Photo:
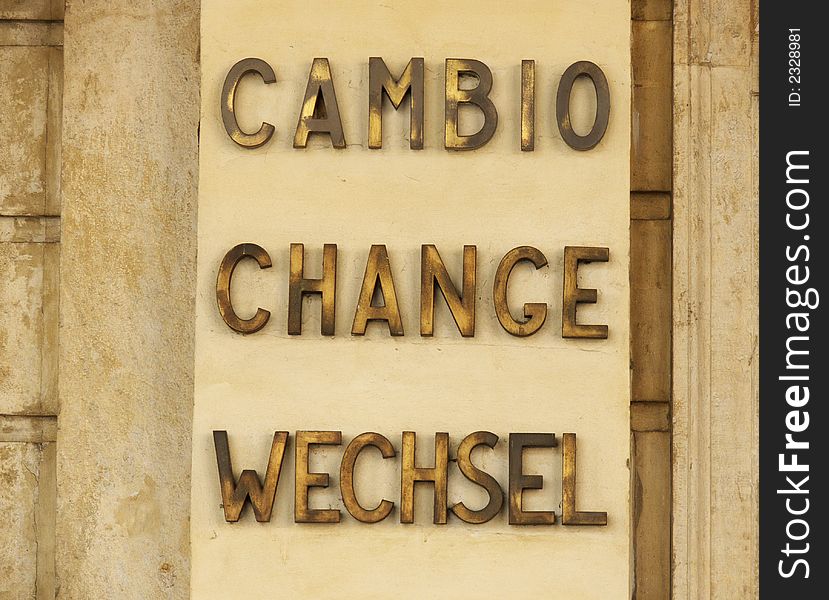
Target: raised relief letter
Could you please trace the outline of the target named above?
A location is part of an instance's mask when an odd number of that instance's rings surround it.
[[[333,336],[335,332],[335,309],[337,258],[337,246],[333,244],[325,244],[323,252],[323,275],[321,279],[304,279],[304,244],[291,244],[290,249],[289,303],[288,308],[288,335],[300,335],[302,326],[302,313],[303,299],[304,295],[321,294],[321,335]]]
[[[563,433],[562,465],[562,525],[607,526],[607,512],[601,512],[576,511],[576,433]]]
[[[559,132],[566,144],[573,149],[583,151],[589,150],[596,146],[604,136],[608,126],[610,110],[610,94],[607,80],[601,68],[589,61],[580,61],[567,68],[563,74],[558,87],[556,102],[556,115]],[[570,115],[570,103],[573,85],[579,76],[586,76],[592,81],[596,95],[597,104],[594,122],[589,132],[583,136],[579,135],[573,130]]]
[[[372,245],[367,261],[365,273],[352,327],[352,335],[361,336],[365,334],[368,320],[386,321],[391,336],[402,336],[404,332],[388,255],[385,245]],[[374,307],[373,300],[376,294],[382,297],[383,305]]]
[[[333,147],[345,149],[346,145],[328,59],[324,58],[314,58],[310,71],[303,103],[296,130],[293,144],[293,148],[305,148],[309,134],[314,132],[329,133]]]
[[[576,324],[577,303],[597,303],[597,289],[578,288],[578,269],[579,263],[587,263],[595,261],[606,263],[609,259],[609,249],[600,247],[575,247],[567,246],[564,251],[563,299],[562,320],[562,338],[583,338],[604,339],[608,338],[608,325],[596,325]]]
[[[340,511],[336,509],[310,509],[308,503],[308,496],[309,488],[314,487],[326,488],[329,484],[329,473],[309,473],[309,450],[311,445],[340,445],[342,440],[341,431],[297,431],[296,436],[295,465],[295,523],[338,523],[340,519]]]
[[[533,151],[535,135],[534,129],[535,121],[535,60],[522,60],[521,99],[521,151]]]
[[[410,149],[423,149],[424,98],[424,58],[412,58],[399,78],[395,81],[381,57],[369,57],[369,148],[377,149],[382,147],[382,105],[384,92],[396,110],[399,108],[406,94],[410,92]]]
[[[422,245],[421,260],[421,309],[420,324],[421,336],[428,337],[433,335],[434,325],[435,283],[442,294],[463,337],[473,337],[475,332],[476,270],[476,245],[465,245],[463,252],[463,294],[459,295],[448,274],[435,245]]]
[[[486,506],[479,510],[471,510],[465,506],[463,501],[453,505],[451,509],[456,516],[465,522],[473,524],[485,523],[495,517],[501,510],[503,503],[503,491],[494,477],[473,465],[471,458],[471,454],[474,448],[481,445],[485,445],[493,449],[498,441],[498,436],[491,432],[479,431],[469,435],[460,443],[457,453],[457,462],[459,468],[466,478],[484,488],[488,492],[489,500]]]
[[[253,508],[255,517],[258,522],[266,522],[270,521],[288,436],[288,432],[282,431],[274,434],[263,486],[255,470],[243,470],[237,483],[235,482],[229,448],[227,432],[223,430],[218,430],[213,433],[225,520],[229,522],[237,522],[248,498]]]
[[[482,62],[470,59],[450,59],[445,60],[445,148],[453,150],[470,150],[479,148],[486,144],[493,136],[497,127],[498,117],[496,108],[489,96],[493,82],[491,70]],[[466,136],[459,135],[459,112],[458,108],[460,104],[472,104],[481,109],[485,121],[477,133]],[[463,75],[476,77],[479,82],[474,89],[460,89],[460,78]]]
[[[230,250],[224,257],[219,267],[216,286],[216,296],[219,312],[225,323],[232,329],[240,333],[247,334],[256,332],[263,328],[268,321],[271,313],[263,308],[258,308],[254,316],[249,319],[241,319],[235,312],[232,305],[230,291],[233,273],[239,262],[246,258],[254,259],[262,270],[272,266],[270,256],[263,248],[255,244],[239,244]]]
[[[517,525],[551,525],[555,523],[555,511],[523,511],[522,506],[522,497],[524,489],[543,489],[543,477],[539,475],[524,475],[523,470],[523,449],[529,447],[536,447],[551,448],[557,446],[557,441],[554,434],[546,433],[512,433],[509,437],[509,523]]]
[[[516,265],[523,261],[531,262],[537,270],[547,265],[547,259],[541,251],[533,247],[527,246],[522,246],[510,250],[502,259],[496,272],[493,288],[493,296],[496,315],[502,327],[509,333],[515,336],[522,337],[529,336],[535,333],[544,325],[547,315],[547,303],[525,303],[523,307],[524,321],[517,321],[511,315],[507,299],[507,291],[510,274]]]
[[[447,503],[448,433],[435,433],[435,466],[431,468],[419,468],[415,466],[416,444],[416,433],[406,430],[402,435],[402,459],[400,523],[414,523],[414,485],[418,482],[434,482],[434,497],[433,520],[434,524],[445,524],[447,520]]]
[[[363,449],[370,446],[379,449],[384,459],[395,457],[395,449],[387,438],[377,433],[367,432],[356,437],[348,444],[342,458],[340,474],[340,486],[342,498],[345,506],[349,513],[360,522],[369,523],[376,523],[386,518],[394,507],[394,503],[383,498],[377,507],[371,510],[363,508],[356,496],[354,488],[354,468],[358,456]]]
[[[252,134],[244,133],[238,125],[235,113],[235,104],[238,85],[242,78],[253,73],[260,75],[264,83],[268,84],[276,82],[275,74],[272,68],[263,60],[256,58],[247,58],[238,62],[231,68],[226,77],[223,85],[221,101],[221,111],[222,119],[226,132],[233,141],[243,147],[252,149],[260,147],[269,141],[275,130],[274,126],[266,122],[262,123],[258,131]]]

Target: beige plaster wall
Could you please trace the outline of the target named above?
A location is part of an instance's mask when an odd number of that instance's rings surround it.
[[[360,3],[343,4],[237,2],[231,12],[223,2],[202,3],[202,92],[192,526],[193,597],[266,596],[273,588],[297,597],[426,597],[469,594],[471,588],[507,598],[518,588],[532,598],[551,591],[578,598],[624,597],[629,594],[628,513],[629,394],[628,303],[630,8],[625,2],[568,2],[543,11],[537,4],[461,3]],[[470,431],[488,428],[502,436],[494,459],[485,462],[505,487],[507,434],[521,431],[578,432],[581,508],[608,511],[608,528],[520,528],[507,526],[505,513],[483,527],[468,526],[453,518],[446,527],[431,524],[429,491],[417,492],[416,524],[400,525],[398,512],[376,526],[361,525],[345,514],[337,526],[293,524],[293,443],[289,447],[272,523],[256,524],[249,514],[236,526],[224,523],[211,433],[212,429],[228,429],[235,467],[262,469],[274,429],[341,429],[346,441],[368,429],[386,434],[399,450],[401,430],[416,429],[421,445],[430,446],[435,431],[449,431],[453,448]],[[500,126],[493,140],[479,152],[453,153],[443,150],[443,59],[456,56],[481,59],[493,69]],[[479,245],[478,327],[475,339],[461,339],[445,308],[438,308],[435,338],[418,336],[419,253],[421,243],[435,243],[457,281],[462,244]],[[426,59],[426,143],[420,153],[407,149],[408,115],[386,114],[384,149],[366,149],[367,65],[369,55],[383,56],[397,73],[413,55]],[[607,136],[593,152],[579,153],[563,145],[551,113],[555,86],[569,63],[590,58],[606,70],[614,106]],[[308,276],[318,276],[322,243],[339,243],[337,336],[320,338],[318,302],[307,302],[301,338],[286,334],[287,256],[290,242],[306,243]],[[533,338],[513,338],[500,329],[492,309],[491,289],[495,266],[506,251],[520,244],[536,245],[546,253],[551,265],[539,274],[523,271],[511,298],[549,302],[548,325]],[[365,339],[348,334],[370,244],[388,244],[407,336],[391,340],[383,327],[373,326]],[[323,138],[302,151],[290,147],[311,60],[319,55],[330,58],[349,148],[335,152]],[[560,335],[562,252],[565,245],[609,245],[611,262],[584,268],[582,281],[600,289],[600,304],[582,309],[582,320],[610,324],[609,340],[563,340]],[[232,64],[248,55],[267,59],[276,71],[276,85],[248,84],[239,103],[249,129],[265,119],[277,126],[273,141],[257,151],[242,150],[225,136],[218,109],[222,80]],[[262,306],[272,311],[271,321],[259,334],[243,337],[226,328],[215,308],[215,279],[220,257],[236,243],[257,242],[270,251],[275,267],[264,272],[240,265],[235,300],[242,315]],[[539,83],[536,152],[520,153],[518,132],[520,60],[536,58]],[[528,498],[529,508],[559,508],[560,454],[532,452],[528,468],[544,472],[547,489]],[[365,498],[399,500],[399,465],[388,460],[362,482]],[[313,467],[332,473],[332,489],[312,493],[312,505],[341,507],[336,476],[341,448],[314,454]],[[450,501],[485,499],[455,472],[450,478]]]

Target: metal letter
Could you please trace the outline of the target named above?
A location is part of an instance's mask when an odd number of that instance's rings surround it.
[[[589,512],[576,510],[576,433],[563,433],[562,463],[562,525],[607,526],[607,512]]]
[[[434,524],[445,524],[447,520],[447,501],[448,433],[435,433],[435,466],[431,468],[419,468],[415,466],[416,444],[416,432],[406,431],[402,433],[402,459],[400,523],[414,523],[414,485],[418,482],[434,482],[434,497],[433,520]]]
[[[576,324],[576,312],[578,303],[597,303],[597,289],[578,288],[578,269],[579,263],[587,263],[595,261],[606,263],[609,259],[609,249],[600,247],[577,247],[567,246],[564,250],[564,260],[562,326],[562,338],[577,338],[608,339],[608,325],[598,325]]]
[[[223,430],[213,431],[214,445],[216,453],[224,514],[227,522],[237,522],[248,498],[253,508],[255,517],[258,522],[266,522],[270,521],[288,436],[288,432],[282,431],[274,434],[263,486],[256,471],[252,470],[243,470],[237,483],[235,482],[229,448],[227,432]]]
[[[433,336],[434,324],[435,283],[436,282],[449,308],[462,337],[473,337],[475,332],[476,270],[476,245],[465,245],[463,252],[463,294],[459,295],[448,274],[435,245],[422,245],[421,260],[421,301],[420,328],[421,336],[428,337]]]
[[[503,505],[503,491],[494,477],[474,466],[471,460],[471,454],[473,449],[480,445],[485,445],[494,449],[499,437],[492,432],[478,431],[469,435],[460,443],[457,453],[457,459],[458,467],[467,479],[486,489],[489,497],[489,502],[483,509],[475,511],[468,509],[461,501],[450,508],[456,516],[465,522],[473,524],[485,523],[495,517],[500,511]]]
[[[357,458],[361,451],[369,445],[379,449],[384,459],[395,457],[395,449],[387,438],[377,433],[367,432],[356,437],[349,443],[343,455],[340,473],[340,486],[342,498],[345,506],[349,513],[357,520],[366,523],[376,523],[386,518],[390,513],[394,505],[393,502],[383,499],[377,507],[371,510],[367,510],[360,505],[355,493],[353,477],[354,469]]]
[[[313,132],[328,133],[334,148],[346,148],[345,140],[329,64],[328,58],[315,58],[311,66],[304,99],[296,130],[293,144],[293,148],[305,148],[309,134]]]
[[[304,244],[290,244],[290,268],[289,291],[288,320],[288,335],[300,335],[302,331],[302,313],[303,299],[304,295],[321,294],[321,334],[328,336],[335,335],[335,310],[337,259],[337,244],[325,244],[323,252],[323,277],[319,279],[304,279]]]
[[[450,58],[445,60],[445,148],[455,150],[470,150],[480,148],[491,139],[497,127],[498,117],[496,108],[489,96],[493,84],[492,74],[488,66],[479,61],[470,59],[454,59]],[[484,116],[484,123],[477,133],[467,136],[459,136],[458,109],[459,104],[472,104],[480,108]],[[461,75],[472,75],[478,79],[478,85],[470,90],[460,89],[459,80]]]
[[[523,312],[526,321],[521,322],[516,320],[512,317],[508,304],[507,293],[509,278],[514,267],[522,261],[530,261],[537,270],[547,265],[547,259],[541,251],[533,247],[527,246],[522,246],[510,250],[502,259],[496,272],[493,288],[493,296],[496,315],[502,327],[509,333],[515,336],[524,337],[534,334],[544,325],[547,315],[547,303],[524,303]]]
[[[557,93],[556,104],[556,113],[558,128],[563,140],[573,149],[583,151],[589,150],[596,146],[602,139],[608,126],[610,110],[610,94],[607,80],[601,68],[589,61],[579,61],[568,67],[562,76]],[[584,136],[577,135],[572,128],[569,109],[572,90],[575,80],[582,75],[589,77],[593,84],[596,94],[597,104],[594,122],[590,132]]]
[[[517,525],[551,525],[555,523],[555,511],[523,511],[522,506],[523,489],[543,489],[543,477],[539,475],[524,475],[523,470],[523,449],[529,447],[542,447],[547,448],[556,447],[558,444],[554,434],[546,433],[511,433],[509,437],[509,523]]]
[[[326,488],[329,484],[329,473],[309,473],[309,446],[321,444],[330,445],[340,445],[342,438],[341,431],[297,431],[296,436],[295,467],[295,504],[294,508],[295,522],[300,523],[338,523],[340,519],[340,511],[336,509],[310,509],[308,505],[308,496],[309,488],[314,487]]]
[[[225,323],[232,329],[240,333],[247,334],[256,332],[263,328],[270,318],[270,312],[259,307],[251,319],[241,319],[235,312],[232,305],[230,292],[232,277],[235,269],[239,262],[246,258],[253,258],[262,270],[272,266],[270,256],[263,248],[255,244],[239,244],[230,250],[224,257],[219,267],[216,286],[216,296],[219,312]]]
[[[364,335],[369,320],[387,321],[390,335],[395,336],[402,336],[404,332],[388,255],[385,245],[372,245],[368,256],[365,273],[352,327],[352,335]],[[383,300],[383,306],[373,306],[372,301],[378,291]]]
[[[223,123],[227,133],[234,142],[243,147],[252,149],[260,147],[269,141],[275,130],[274,126],[264,121],[256,133],[250,134],[243,132],[239,126],[235,114],[235,102],[238,85],[242,78],[248,74],[255,73],[261,76],[264,83],[268,84],[276,82],[275,74],[272,68],[263,60],[256,58],[247,58],[238,62],[231,68],[226,77],[223,85],[221,101],[221,111]]]
[[[521,151],[533,151],[535,134],[534,128],[535,122],[535,60],[522,60],[521,99]]]
[[[395,81],[381,57],[369,57],[369,148],[376,149],[382,147],[382,105],[384,91],[395,109],[399,108],[406,94],[410,91],[410,149],[423,149],[424,97],[424,58],[412,58],[399,78]]]

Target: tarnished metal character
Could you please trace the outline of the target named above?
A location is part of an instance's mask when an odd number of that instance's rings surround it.
[[[535,60],[522,60],[521,97],[521,151],[533,151],[535,138]]]
[[[534,447],[548,448],[557,447],[558,443],[554,433],[510,433],[509,438],[509,523],[515,525],[551,525],[555,523],[556,516],[554,511],[524,511],[522,502],[523,490],[528,489],[541,489],[543,485],[543,476],[535,474],[529,475],[523,473],[523,448]]]
[[[258,308],[254,316],[249,319],[242,319],[234,311],[231,300],[231,285],[233,274],[237,265],[246,258],[254,259],[261,269],[271,268],[272,264],[270,256],[261,246],[250,243],[236,245],[225,255],[219,267],[216,286],[216,296],[219,312],[225,323],[233,330],[245,334],[253,333],[262,329],[269,320],[270,312],[262,308]]]
[[[485,489],[489,497],[488,504],[479,510],[470,510],[463,502],[459,502],[451,507],[452,512],[459,518],[465,522],[473,524],[479,524],[487,522],[496,516],[500,511],[503,505],[503,491],[494,477],[473,465],[471,458],[471,452],[477,447],[483,445],[494,448],[498,441],[498,436],[493,433],[485,431],[477,431],[465,437],[459,445],[457,452],[457,465],[465,477]]]
[[[309,473],[309,450],[311,445],[340,445],[342,441],[342,435],[340,431],[296,431],[295,467],[295,502],[294,507],[295,523],[338,523],[340,519],[340,511],[336,509],[310,509],[308,502],[309,488],[314,487],[326,488],[329,484],[329,473]]]
[[[597,303],[597,290],[590,288],[578,288],[578,271],[579,263],[604,262],[609,261],[609,249],[600,247],[589,247],[567,246],[564,251],[563,299],[562,310],[562,338],[581,338],[604,339],[608,338],[608,325],[600,325],[577,324],[576,316],[578,303]]]
[[[334,148],[345,148],[346,144],[329,63],[327,58],[315,58],[311,67],[301,111],[298,121],[293,144],[294,148],[305,148],[310,133],[328,133]]]
[[[445,148],[452,150],[471,150],[479,148],[486,144],[495,133],[498,122],[497,108],[489,97],[493,82],[492,74],[488,66],[477,60],[448,58],[445,62]],[[459,108],[460,104],[471,104],[476,106],[483,112],[484,122],[479,131],[471,135],[459,135]],[[474,89],[460,89],[460,76],[473,76],[479,81]]]
[[[442,432],[435,434],[435,458],[434,467],[428,468],[416,467],[416,433],[411,431],[404,431],[402,435],[402,459],[400,523],[414,523],[414,487],[417,482],[432,482],[434,487],[433,523],[438,524],[447,524],[447,514],[448,447],[449,437],[448,433]]]
[[[577,511],[576,506],[576,433],[563,433],[562,462],[562,525],[570,525],[607,526],[607,512],[599,512]]]
[[[510,311],[507,298],[507,290],[510,275],[515,266],[524,261],[531,262],[537,270],[547,265],[547,259],[541,251],[531,246],[521,246],[511,250],[502,258],[495,275],[493,289],[493,296],[496,315],[502,327],[509,333],[515,336],[524,337],[534,334],[544,325],[547,315],[547,303],[524,303],[523,312],[526,321],[518,321],[513,318]]]
[[[410,98],[410,149],[423,149],[424,105],[424,58],[412,58],[398,80],[393,78],[382,58],[370,56],[369,63],[369,119],[368,142],[369,148],[377,149],[382,147],[382,106],[384,92],[397,110],[408,92]]]
[[[234,479],[232,463],[229,448],[227,432],[223,430],[213,431],[214,445],[216,453],[225,520],[229,522],[238,522],[246,501],[249,497],[257,521],[262,522],[270,521],[289,432],[278,431],[274,434],[265,476],[264,485],[255,470],[243,470],[237,483]]]
[[[589,61],[581,61],[573,64],[565,70],[559,84],[556,100],[556,117],[559,131],[566,144],[576,150],[584,151],[592,149],[601,141],[607,129],[610,111],[610,94],[607,80],[602,70],[595,64]],[[595,91],[597,104],[594,121],[590,131],[584,136],[577,134],[573,129],[570,117],[570,102],[573,86],[576,79],[581,76],[586,76],[592,81]]]
[[[335,326],[336,275],[337,269],[337,244],[325,244],[323,251],[323,275],[321,279],[304,279],[304,244],[290,244],[290,265],[288,319],[288,335],[300,335],[302,331],[302,318],[303,296],[321,294],[321,334],[328,336],[335,335]]]
[[[402,336],[404,332],[388,255],[385,245],[372,245],[368,257],[360,294],[351,331],[352,335],[360,336],[365,334],[368,321],[386,321],[391,336]],[[382,296],[383,306],[373,306],[374,295]]]
[[[475,318],[477,251],[475,245],[465,245],[463,249],[463,293],[459,295],[435,246],[430,244],[421,247],[421,277],[420,330],[421,336],[428,337],[434,333],[435,283],[443,296],[460,332],[463,337],[473,337],[475,332]]]
[[[242,131],[236,118],[235,105],[238,86],[243,77],[249,74],[259,74],[265,84],[275,83],[276,79],[273,69],[264,61],[258,58],[247,58],[238,62],[231,68],[226,77],[223,86],[221,100],[221,112],[224,128],[231,139],[240,146],[251,149],[260,147],[269,141],[275,130],[274,126],[264,121],[257,132],[251,134]]]
[[[393,458],[396,454],[394,447],[388,439],[379,433],[368,432],[359,435],[348,444],[342,458],[340,473],[340,489],[344,505],[350,514],[359,521],[365,523],[376,523],[386,518],[393,509],[394,503],[383,498],[379,505],[371,510],[366,509],[359,503],[354,487],[354,472],[355,464],[360,452],[367,447],[375,447],[380,451],[384,459]]]

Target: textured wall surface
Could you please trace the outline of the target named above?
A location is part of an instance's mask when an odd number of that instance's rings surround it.
[[[57,409],[58,264],[60,232],[60,162],[63,12],[60,3],[42,0],[0,0],[0,307],[0,508],[0,600],[53,598],[54,594],[55,484],[55,416]]]
[[[759,25],[756,0],[677,0],[675,7],[674,56],[674,290],[673,597],[679,600],[754,598],[758,596],[758,501],[757,484],[758,414],[757,361],[758,321],[758,62]]]
[[[548,9],[543,3],[510,4],[496,1],[418,2],[375,0],[348,3],[239,1],[231,13],[225,1],[202,2],[202,95],[192,523],[193,595],[197,598],[256,597],[269,588],[297,598],[470,598],[472,589],[495,598],[531,597],[616,598],[629,597],[629,290],[630,8],[615,0],[568,0]],[[418,485],[414,524],[400,524],[400,460],[363,468],[362,493],[378,502],[381,495],[397,504],[394,513],[380,524],[360,524],[344,511],[339,525],[294,523],[292,507],[294,431],[303,429],[342,430],[345,443],[363,431],[380,431],[400,450],[401,430],[414,429],[426,464],[436,431],[448,431],[453,450],[467,432],[487,428],[501,437],[493,454],[481,451],[481,459],[504,487],[507,483],[507,433],[537,431],[578,433],[579,495],[582,509],[608,511],[607,527],[524,527],[507,525],[505,512],[479,527],[450,516],[447,525],[432,524],[430,488]],[[499,127],[486,147],[464,153],[444,149],[444,58],[455,56],[481,59],[492,69]],[[292,431],[272,521],[258,524],[247,513],[236,525],[224,522],[211,429],[227,429],[236,468],[260,468],[275,429]],[[565,68],[583,57],[595,61],[606,72],[613,109],[605,138],[589,153],[566,147],[553,120],[554,94]],[[420,244],[435,242],[457,284],[463,244],[478,244],[478,281],[475,337],[462,339],[440,298],[433,337],[419,335]],[[408,105],[395,114],[386,102],[383,149],[367,148],[366,103],[370,54],[381,55],[396,75],[414,55],[425,59],[424,149],[408,148]],[[302,336],[288,335],[286,322],[289,243],[305,242],[307,276],[317,277],[323,243],[339,243],[335,337],[320,336],[318,300],[307,301]],[[503,331],[493,311],[492,280],[502,255],[522,243],[543,249],[550,266],[513,280],[514,310],[530,299],[550,306],[546,325],[533,337],[516,338]],[[580,320],[610,325],[608,340],[561,338],[561,287],[564,245],[608,246],[610,261],[585,267],[580,278],[599,290],[599,304],[579,308]],[[327,136],[318,136],[302,150],[291,145],[312,58],[329,56],[348,148],[333,149]],[[370,244],[387,243],[405,335],[392,339],[383,323],[372,323],[364,337],[350,334]],[[258,305],[271,311],[270,322],[258,333],[241,337],[223,323],[215,305],[216,271],[224,253],[240,242],[258,242],[270,252],[274,267],[260,272],[241,264],[235,285],[237,309],[245,316]],[[278,82],[268,87],[251,77],[239,96],[240,114],[254,131],[262,119],[275,124],[274,138],[262,148],[246,151],[229,139],[221,122],[219,94],[229,67],[247,55],[264,58],[274,67]],[[538,60],[536,151],[520,150],[520,59]],[[541,452],[531,469],[544,475],[544,490],[526,495],[536,508],[559,508],[560,452]],[[329,489],[312,492],[311,505],[341,508],[338,466],[343,447],[312,450],[312,467],[331,474]],[[449,470],[449,500],[485,504],[485,499],[453,466]],[[573,97],[574,124],[589,112],[588,94]],[[455,20],[476,34],[461,35]],[[326,35],[306,33],[307,22]]]
[[[195,253],[195,203],[197,168],[199,2],[195,1],[115,2],[68,2],[66,12],[66,76],[63,151],[63,216],[60,354],[58,464],[58,598],[184,598],[188,596],[189,560],[188,528]]]
[[[67,138],[62,144],[64,0],[0,0],[0,306],[0,496],[0,591],[0,599],[73,598],[188,598],[188,542],[196,178],[197,162],[199,1],[68,1]],[[647,67],[662,64],[663,24],[674,13],[674,119],[673,184],[665,172],[666,105],[650,86],[665,80],[665,74],[634,86],[633,191],[673,190],[674,377],[639,381],[670,382],[673,399],[673,591],[675,598],[751,598],[757,595],[756,462],[756,244],[757,2],[748,0],[633,0],[632,11],[639,37],[659,37],[642,59]],[[634,457],[637,471],[659,481],[667,470],[664,415],[648,413]],[[60,446],[59,571],[55,578],[56,448]],[[643,388],[633,395],[651,407],[666,401],[664,388]],[[64,254],[61,260],[61,150],[66,150]],[[58,298],[62,299],[62,349],[58,353]],[[633,227],[663,227],[648,215]],[[61,404],[60,436],[55,417]]]

